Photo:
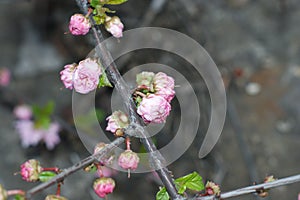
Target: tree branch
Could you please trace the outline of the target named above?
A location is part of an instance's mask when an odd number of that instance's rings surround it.
[[[221,193],[220,197],[213,196],[201,197],[197,197],[191,199],[193,200],[214,200],[225,199],[238,196],[254,193],[259,193],[257,192],[262,191],[277,187],[294,183],[299,182],[300,182],[300,174],[296,175],[295,175],[284,178],[278,179],[274,181],[266,183],[259,184],[242,188],[227,192]]]
[[[143,123],[140,118],[136,111],[136,107],[131,95],[130,90],[117,68],[115,63],[112,58],[111,54],[103,44],[104,39],[102,34],[99,28],[96,24],[92,16],[89,16],[90,20],[92,23],[92,32],[94,37],[96,41],[96,52],[100,59],[102,64],[106,70],[107,75],[111,82],[115,87],[121,96],[128,111],[130,118],[132,131],[139,135],[140,139],[142,143],[150,154],[149,162],[154,165],[155,169],[167,190],[169,194],[172,199],[181,199],[181,196],[177,192],[174,182],[170,174],[168,169],[163,165],[164,159],[157,149],[153,142],[149,139],[147,131],[142,127]],[[76,1],[82,12],[86,15],[88,13],[87,0],[76,0]]]
[[[83,168],[93,163],[93,162],[100,161],[110,152],[115,148],[123,143],[125,140],[123,137],[119,137],[109,144],[105,146],[105,147],[95,154],[92,155],[82,160],[78,163],[66,169],[62,170],[62,172],[48,181],[40,184],[26,192],[26,199],[31,199],[32,196],[37,193],[49,187],[54,184],[62,182],[66,177]]]

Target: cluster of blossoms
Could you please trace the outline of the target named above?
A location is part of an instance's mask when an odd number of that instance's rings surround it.
[[[89,19],[91,14],[94,21],[97,25],[104,24],[105,29],[110,33],[116,38],[119,38],[123,36],[123,30],[124,26],[119,17],[115,16],[110,17],[105,13],[110,12],[110,13],[114,12],[110,10],[109,9],[104,7],[105,4],[120,4],[126,2],[126,0],[116,2],[116,1],[112,2],[108,1],[92,1],[89,6],[90,12],[85,16],[81,14],[75,14],[71,16],[69,24],[69,30],[71,34],[76,35],[86,35],[89,31],[92,25]]]
[[[162,72],[155,73],[151,72],[143,72],[139,74],[138,73],[136,81],[137,83],[137,88],[134,94],[137,105],[137,112],[143,119],[147,123],[164,123],[171,110],[170,102],[175,97],[175,92],[174,88],[175,86],[173,78],[169,76]]]
[[[21,143],[24,148],[26,148],[30,146],[36,146],[39,142],[43,141],[48,149],[51,150],[60,142],[59,131],[60,131],[60,127],[58,123],[57,122],[53,122],[49,123],[47,127],[37,127],[34,120],[33,119],[33,115],[31,107],[27,105],[20,105],[16,107],[15,108],[13,112],[17,120],[15,123],[15,127],[21,139]]]
[[[71,64],[65,65],[64,69],[60,72],[60,74],[61,80],[67,89],[72,89],[74,88],[76,92],[83,94],[86,94],[96,89],[98,85],[99,81],[99,78],[102,73],[102,70],[100,64],[95,59],[87,58],[87,59],[80,61],[78,65],[76,64]]]

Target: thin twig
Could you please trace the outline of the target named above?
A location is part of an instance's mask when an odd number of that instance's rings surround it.
[[[296,175],[295,175],[279,179],[276,180],[271,182],[255,185],[242,188],[227,192],[223,193],[221,193],[220,197],[211,196],[203,197],[196,197],[191,200],[212,200],[225,199],[243,195],[254,193],[258,193],[257,192],[262,190],[266,190],[277,187],[294,183],[299,182],[300,182],[300,174]]]
[[[32,196],[41,191],[49,187],[54,184],[62,182],[66,177],[83,168],[91,164],[96,161],[100,161],[110,152],[115,148],[123,143],[125,139],[121,137],[114,140],[114,141],[107,145],[97,153],[90,156],[82,160],[78,163],[66,169],[62,170],[62,172],[48,181],[40,184],[26,192],[26,199],[30,199]]]

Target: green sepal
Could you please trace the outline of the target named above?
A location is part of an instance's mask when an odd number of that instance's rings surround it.
[[[127,2],[127,0],[108,0],[105,4],[113,5],[117,5]]]
[[[18,194],[14,196],[14,200],[25,200],[25,197],[22,195]]]
[[[157,192],[156,196],[156,200],[169,200],[170,198],[168,192],[167,192],[165,187],[161,187],[159,191]]]
[[[108,79],[106,73],[104,73],[106,72],[102,73],[99,79],[99,81],[98,88],[103,87],[107,87],[105,86],[109,87],[113,87],[109,80]]]
[[[193,172],[193,173],[187,175],[176,179],[175,181],[177,189],[179,194],[183,194],[186,190],[187,189],[193,190],[199,192],[203,190],[204,189],[204,185],[202,179],[202,178],[197,172]]]
[[[48,171],[44,171],[40,173],[39,176],[39,180],[42,182],[46,182],[51,179],[58,174],[54,173],[56,172]]]

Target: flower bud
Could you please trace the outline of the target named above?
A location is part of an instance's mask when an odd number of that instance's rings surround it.
[[[139,88],[151,90],[153,90],[153,79],[155,75],[153,72],[142,72],[136,75],[136,80],[138,87]]]
[[[170,112],[171,108],[171,106],[167,100],[161,96],[152,94],[149,95],[143,98],[140,104],[137,109],[137,113],[141,116],[146,123],[152,123],[150,122],[157,123],[161,123],[165,122],[166,119]]]
[[[27,161],[21,165],[21,172],[20,172],[23,179],[28,182],[33,182],[38,180],[39,178],[39,172],[40,174],[42,172],[42,168],[37,160],[33,159]]]
[[[61,80],[67,89],[73,89],[73,85],[74,73],[76,69],[77,65],[75,64],[69,64],[64,66],[64,71],[63,69],[60,73],[60,76]]]
[[[32,110],[30,106],[23,104],[24,105],[19,105],[14,108],[13,112],[16,117],[17,118],[23,120],[29,120],[32,116]]]
[[[89,21],[84,15],[80,14],[75,14],[70,18],[69,27],[69,31],[74,35],[86,35],[91,27],[91,25]]]
[[[108,122],[108,124],[106,128],[107,131],[110,131],[115,134],[116,133],[118,129],[122,129],[127,127],[129,124],[129,120],[126,114],[121,111],[115,111],[108,117],[106,119]]]
[[[209,195],[218,195],[216,196],[220,195],[221,190],[220,189],[219,185],[215,184],[214,182],[208,181],[205,187],[206,194]]]
[[[119,166],[123,168],[123,169],[134,170],[138,167],[139,159],[138,155],[134,152],[130,150],[127,150],[120,154],[118,161]]]
[[[102,177],[103,178],[96,179],[94,182],[93,187],[95,192],[99,197],[103,198],[108,194],[112,193],[115,187],[115,182],[112,178]]]
[[[49,195],[44,199],[47,200],[68,200],[66,198],[61,196],[55,195]]]
[[[0,183],[0,200],[6,200],[7,198],[7,192]]]
[[[120,20],[119,17],[115,16],[111,17],[106,17],[105,27],[107,31],[111,33],[115,38],[119,38],[123,36],[123,30],[124,26]]]
[[[272,175],[270,176],[265,177],[264,182],[265,183],[272,182],[276,180],[276,177],[275,179],[273,175]]]

